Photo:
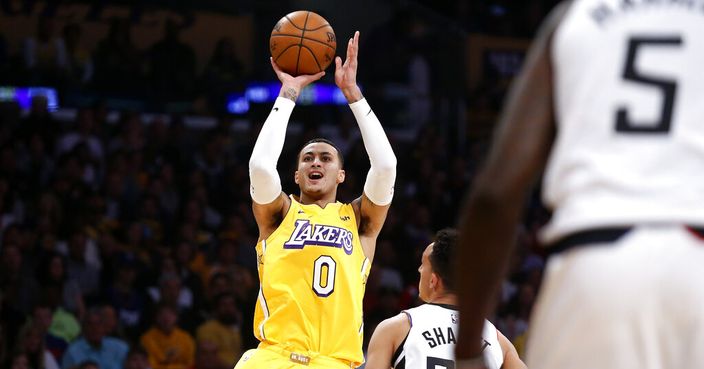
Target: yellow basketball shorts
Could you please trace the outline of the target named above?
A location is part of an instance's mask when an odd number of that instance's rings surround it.
[[[245,352],[236,365],[234,369],[301,369],[305,368],[312,369],[349,369],[354,367],[344,361],[320,355],[316,356],[309,356],[287,350],[279,346],[263,343],[256,349],[251,349]]]

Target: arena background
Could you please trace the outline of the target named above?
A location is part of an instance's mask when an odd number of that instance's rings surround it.
[[[399,160],[396,196],[380,239],[365,298],[365,332],[368,336],[379,321],[417,304],[417,269],[422,251],[436,230],[455,224],[462,199],[483,157],[508,84],[518,71],[537,26],[556,1],[515,2],[498,0],[464,1],[219,1],[67,1],[1,0],[0,11],[0,364],[8,368],[24,353],[33,369],[72,369],[81,365],[63,357],[68,345],[93,324],[102,327],[97,334],[114,337],[131,347],[126,369],[145,369],[139,341],[154,321],[160,301],[177,305],[180,328],[198,341],[197,349],[185,364],[168,368],[230,369],[243,351],[256,345],[251,328],[257,289],[255,245],[257,235],[248,192],[247,162],[259,128],[279,90],[268,62],[268,36],[276,21],[291,10],[308,9],[328,18],[340,40],[346,40],[356,30],[361,30],[359,83],[386,129]],[[303,94],[294,113],[279,168],[285,192],[293,192],[294,155],[303,141],[319,135],[338,143],[346,158],[347,180],[338,193],[341,200],[350,200],[361,192],[368,162],[354,119],[329,75]],[[549,216],[535,193],[528,206],[510,269],[492,322],[523,352],[531,307],[540,284],[544,258],[535,233]],[[223,293],[234,295],[235,309],[223,308],[223,319],[239,327],[232,336],[241,349],[219,354],[201,338],[198,329],[215,317]],[[44,349],[50,352],[55,361],[44,358]]]

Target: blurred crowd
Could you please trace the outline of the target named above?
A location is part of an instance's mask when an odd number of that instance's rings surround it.
[[[53,17],[37,15],[35,35],[27,35],[17,53],[11,53],[4,38],[0,33],[0,83],[16,85],[56,86],[63,95],[78,93],[148,100],[151,106],[162,107],[168,102],[199,101],[201,111],[209,113],[221,113],[225,106],[225,95],[229,92],[242,90],[245,74],[242,62],[236,53],[234,41],[229,36],[219,39],[204,67],[199,70],[193,47],[181,40],[181,33],[185,26],[174,19],[167,19],[163,24],[162,38],[145,50],[138,49],[132,39],[131,24],[129,18],[112,18],[106,36],[99,41],[94,50],[87,49],[82,40],[83,29],[80,22],[69,22],[57,30],[56,21]]]
[[[257,228],[251,213],[247,163],[261,122],[270,107],[254,107],[248,118],[253,123],[236,129],[231,116],[215,115],[217,125],[206,129],[185,125],[182,115],[170,114],[147,121],[139,111],[112,111],[99,97],[90,105],[76,107],[75,117],[60,119],[47,110],[46,99],[34,98],[30,111],[24,113],[15,102],[0,102],[0,366],[15,369],[231,369],[243,352],[257,345],[251,329],[258,288],[255,251]],[[423,117],[412,139],[392,129],[388,132],[399,161],[395,198],[380,238],[364,301],[366,336],[370,335],[378,322],[418,303],[418,271],[421,253],[437,229],[455,225],[464,195],[485,152],[489,135],[459,144],[438,113],[443,101],[434,92],[442,89],[442,75],[435,68],[445,61],[427,29],[403,12],[372,34],[368,54],[397,53],[387,72],[368,70],[368,97],[383,122],[393,112],[374,93],[389,86],[371,80],[405,84],[431,95],[409,104],[419,109],[412,114]],[[37,18],[37,35],[29,35],[22,55],[8,56],[0,38],[0,75],[3,83],[55,85],[63,89],[77,87],[117,94],[135,87],[165,100],[192,99],[205,94],[211,102],[247,82],[230,40],[221,40],[204,70],[196,74],[190,46],[178,40],[178,25],[166,23],[163,38],[146,53],[133,49],[125,21],[117,21],[95,51],[79,48],[80,24],[70,24],[56,34],[50,18]],[[350,201],[361,194],[369,163],[355,123],[348,107],[326,108],[322,119],[312,106],[295,110],[293,120],[304,124],[289,136],[278,166],[285,193],[297,193],[293,177],[296,153],[307,139],[323,136],[336,142],[345,156],[346,181],[337,193],[341,201]],[[540,283],[544,260],[535,235],[548,216],[535,195],[529,204],[507,279],[491,320],[522,352],[531,308]],[[487,80],[480,91],[464,91],[469,97],[492,93],[502,100],[506,82]],[[383,39],[406,35],[397,48],[385,48]],[[487,109],[495,114],[499,107],[489,104]],[[113,112],[120,117],[114,122],[107,116]],[[321,125],[327,118],[334,125]]]

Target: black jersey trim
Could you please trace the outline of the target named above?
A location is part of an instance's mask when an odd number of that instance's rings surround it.
[[[410,330],[409,329],[409,333],[407,333],[403,340],[398,347],[392,356],[390,364],[392,368],[399,369],[403,369],[405,366],[405,356],[403,357],[397,366],[394,366],[399,357],[403,354],[403,352],[404,346],[410,332]]]
[[[390,364],[391,367],[397,369],[405,369],[405,355],[396,367],[395,364],[398,359],[403,353],[404,346],[406,342],[412,328],[412,320],[411,315],[405,310],[401,313],[405,314],[409,321],[410,327],[406,335],[403,340],[399,345],[392,356]]]
[[[432,305],[441,307],[452,310],[459,311],[459,307],[457,305],[447,304],[435,303],[429,302],[428,305]]]
[[[611,243],[616,241],[627,234],[634,226],[628,226],[626,227],[596,228],[577,232],[568,235],[559,240],[552,245],[548,247],[548,252],[550,256],[560,253],[575,247],[583,246],[589,244],[596,244],[600,243],[605,244]],[[700,238],[704,239],[704,227],[687,225],[686,228]]]
[[[563,252],[572,248],[589,244],[607,244],[618,240],[630,231],[634,227],[615,227],[611,228],[597,228],[576,232],[568,235],[559,240],[547,249],[550,256]]]
[[[687,226],[687,228],[690,232],[694,233],[697,237],[704,240],[704,227]]]

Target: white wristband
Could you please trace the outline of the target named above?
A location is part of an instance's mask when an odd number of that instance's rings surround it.
[[[397,161],[392,148],[378,118],[376,116],[369,105],[365,98],[351,104],[350,107],[358,123],[364,144],[369,157],[371,166],[364,187],[364,194],[375,204],[381,206],[385,206],[391,203],[393,196],[396,173],[396,165]]]
[[[249,163],[250,187],[250,194],[255,203],[266,204],[273,202],[282,192],[281,182],[276,167],[280,155],[284,145],[288,121],[295,105],[292,100],[278,97],[270,113],[262,127],[254,147]]]

